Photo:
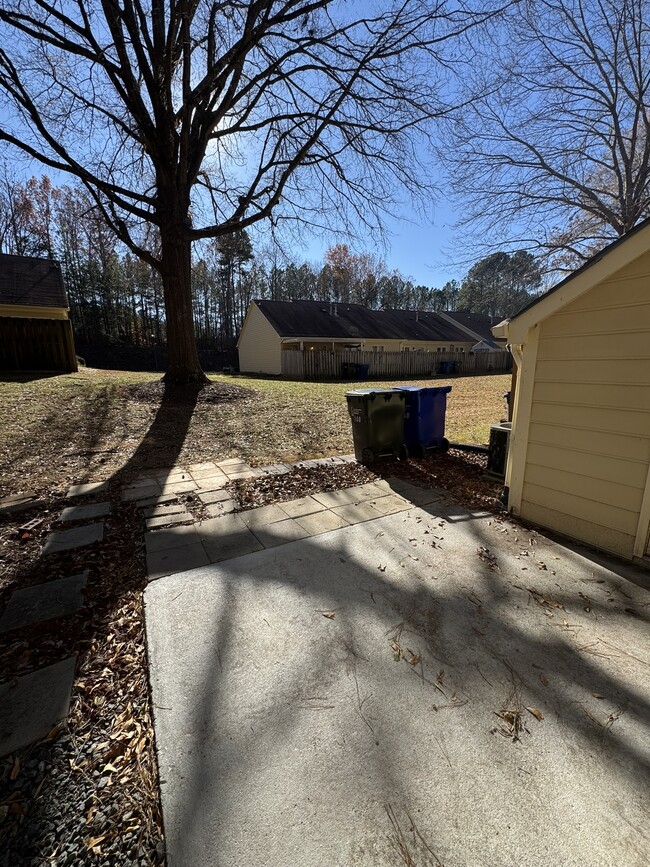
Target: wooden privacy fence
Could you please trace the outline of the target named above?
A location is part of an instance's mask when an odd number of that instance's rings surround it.
[[[446,353],[411,351],[384,352],[301,350],[283,350],[281,354],[282,364],[282,375],[288,378],[303,380],[349,379],[357,381],[363,377],[348,373],[344,365],[367,365],[369,379],[426,378],[436,375],[444,376],[453,373],[462,375],[491,372],[506,372],[512,369],[512,356],[506,351],[468,353]],[[453,369],[443,369],[447,365],[453,365]]]
[[[43,319],[12,317],[0,317],[0,370],[27,371],[33,370],[70,372],[78,370],[70,320]]]

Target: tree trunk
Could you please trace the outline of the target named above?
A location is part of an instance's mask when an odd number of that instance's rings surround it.
[[[166,383],[183,385],[188,383],[203,384],[208,382],[199,362],[194,327],[191,292],[191,243],[172,229],[161,232],[161,274],[165,304],[168,354],[168,369],[162,380]]]

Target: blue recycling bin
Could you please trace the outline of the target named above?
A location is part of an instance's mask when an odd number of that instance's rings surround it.
[[[451,390],[452,386],[433,387],[401,386],[395,389],[406,392],[404,427],[404,446],[408,455],[417,456],[422,456],[429,450],[447,451],[449,443],[445,436],[445,424],[447,395]]]

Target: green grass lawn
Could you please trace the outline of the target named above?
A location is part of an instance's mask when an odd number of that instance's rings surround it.
[[[368,383],[308,383],[239,376],[211,376],[211,381],[248,390],[227,402],[162,407],[158,374],[82,369],[79,373],[41,378],[5,377],[0,383],[0,495],[44,487],[60,487],[72,481],[108,477],[128,464],[131,468],[185,464],[240,455],[254,465],[348,453],[354,450],[344,392]],[[436,385],[452,385],[447,404],[447,437],[458,442],[487,443],[490,425],[504,416],[503,394],[510,386],[510,375],[493,375],[434,381]],[[376,382],[377,387],[390,387],[393,382]],[[411,384],[432,385],[431,379]]]

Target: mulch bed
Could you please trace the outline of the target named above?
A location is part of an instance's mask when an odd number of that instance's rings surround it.
[[[33,515],[25,512],[0,524],[1,603],[6,601],[10,588],[23,587],[90,570],[84,605],[75,615],[24,629],[5,635],[0,660],[0,680],[8,679],[76,654],[77,667],[68,720],[46,740],[0,760],[0,866],[6,867],[37,864],[62,865],[163,865],[164,848],[149,698],[142,595],[146,582],[141,518],[132,504],[113,504],[113,513],[106,519],[104,540],[92,546],[41,558],[41,545],[67,501],[50,497],[47,508],[37,510],[44,522],[31,537],[21,538],[17,528]]]

